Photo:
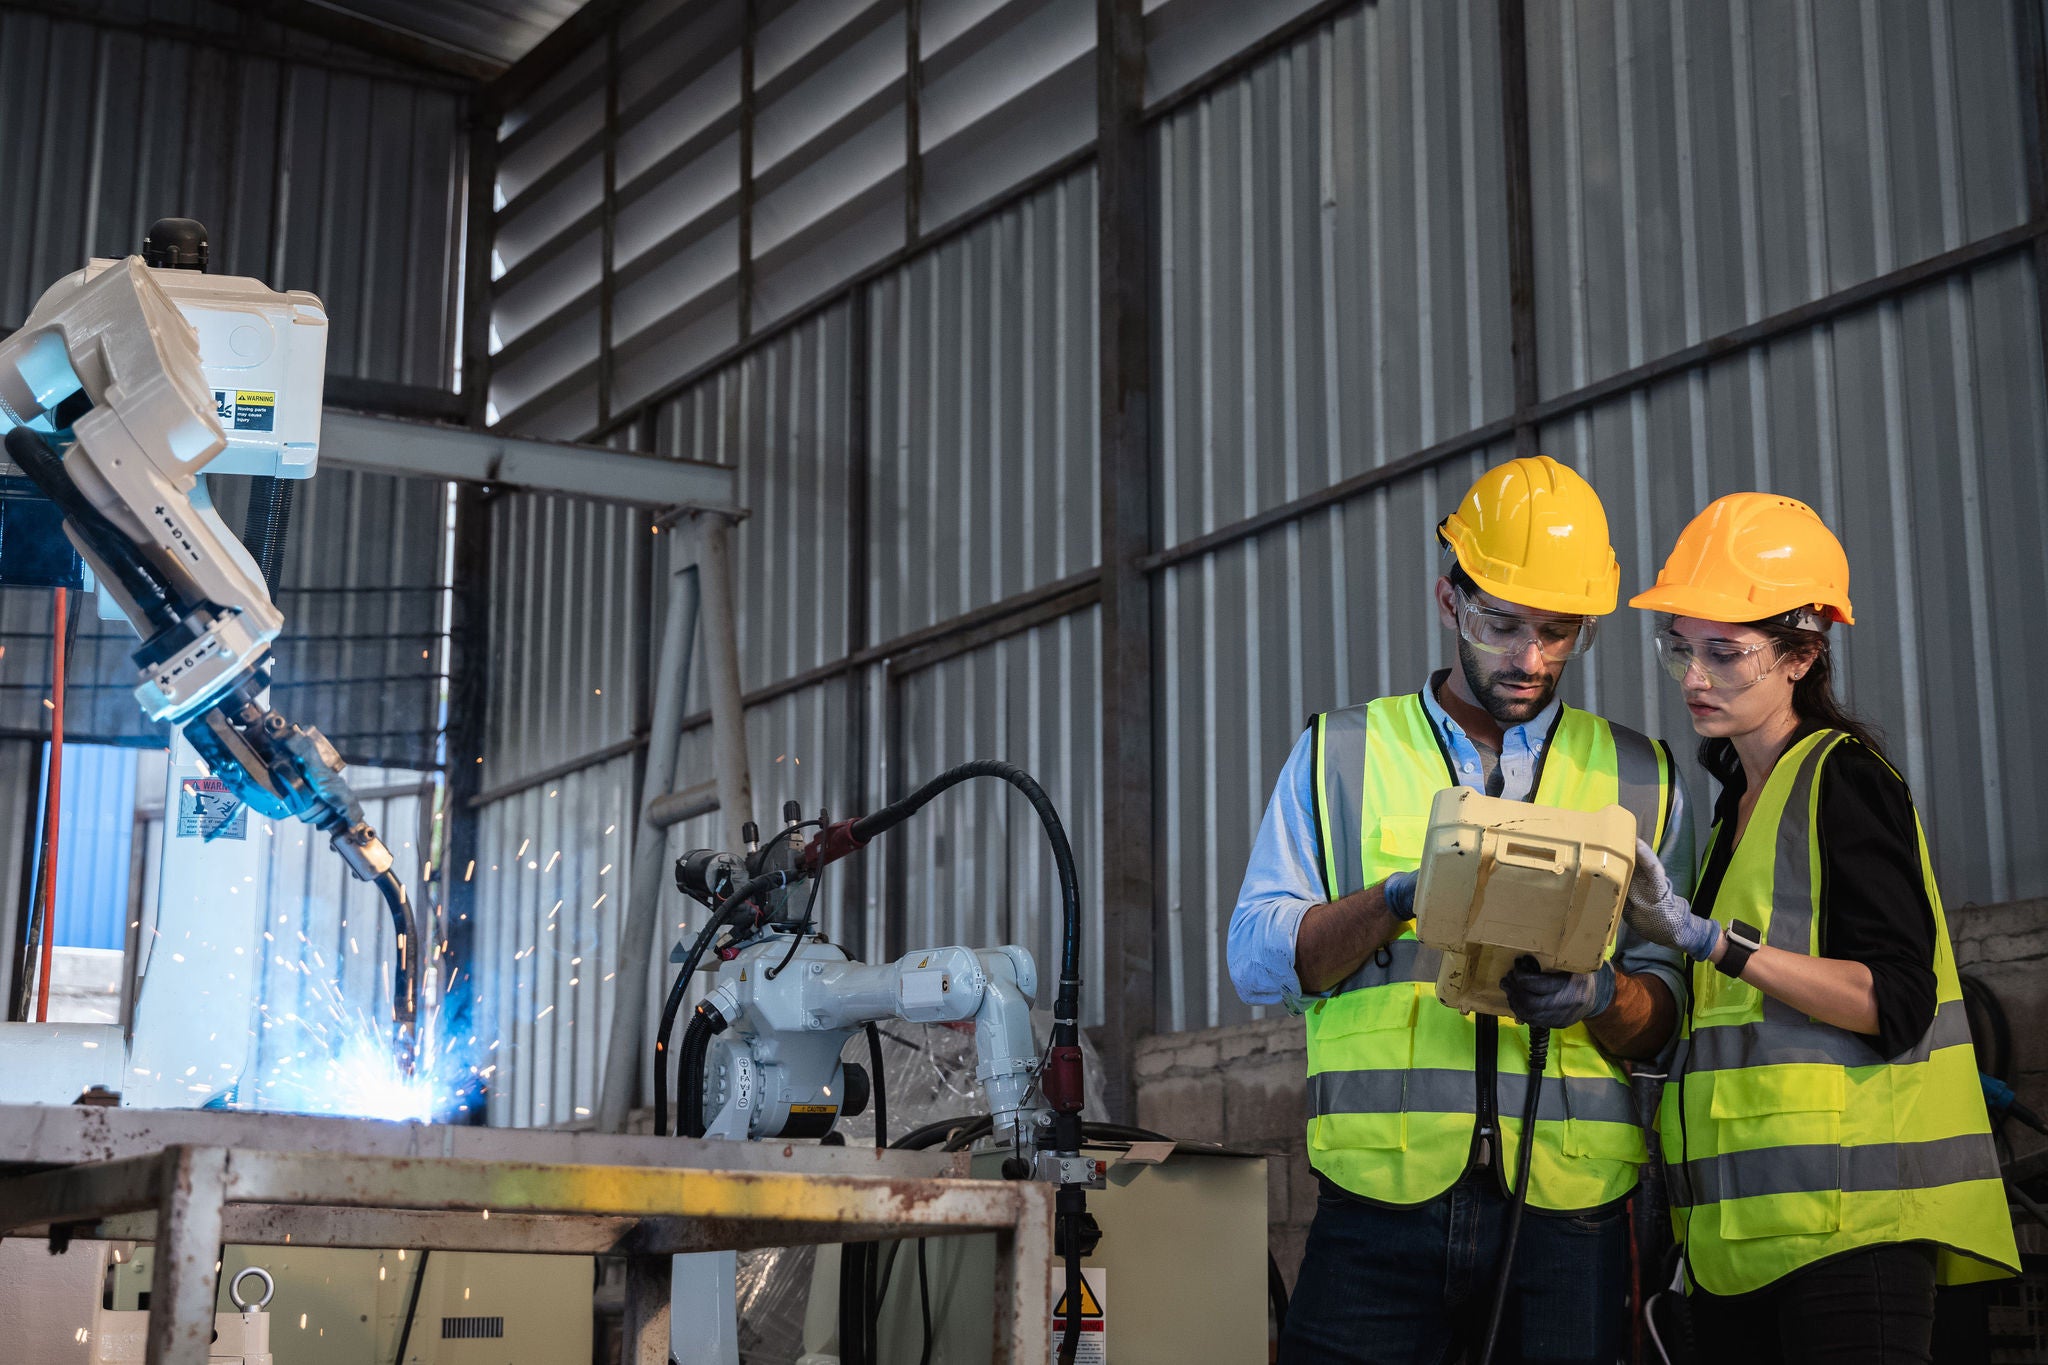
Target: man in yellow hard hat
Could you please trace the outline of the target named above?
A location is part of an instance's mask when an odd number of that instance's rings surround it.
[[[1618,1359],[1626,1322],[1628,1231],[1624,1206],[1647,1152],[1622,1059],[1654,1057],[1673,1034],[1685,980],[1677,954],[1627,932],[1599,971],[1575,975],[1518,967],[1504,982],[1516,1019],[1464,1015],[1440,1003],[1413,932],[1415,876],[1434,793],[1457,784],[1499,797],[1587,811],[1623,803],[1676,877],[1690,864],[1691,837],[1669,748],[1558,700],[1558,682],[1617,603],[1619,572],[1598,495],[1574,470],[1540,456],[1513,460],[1486,472],[1438,528],[1445,566],[1432,591],[1440,625],[1456,633],[1458,662],[1410,693],[1316,715],[1284,766],[1259,834],[1228,935],[1231,977],[1248,1003],[1284,1003],[1306,1015],[1309,1155],[1322,1190],[1279,1352],[1282,1363],[1438,1361],[1482,1343],[1493,1309],[1520,1150],[1531,1024],[1552,1030],[1528,1168],[1526,1211],[1506,1292],[1496,1362],[1588,1362]]]

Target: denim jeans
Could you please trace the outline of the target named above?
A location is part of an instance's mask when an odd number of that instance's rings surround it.
[[[1491,1308],[1508,1207],[1493,1170],[1471,1171],[1444,1195],[1416,1207],[1386,1208],[1353,1199],[1325,1181],[1279,1347],[1279,1365],[1431,1365],[1480,1348]],[[1523,1220],[1495,1365],[1612,1365],[1622,1354],[1627,1332],[1628,1225],[1622,1201],[1577,1216],[1528,1211]]]
[[[1925,1244],[1889,1244],[1840,1255],[1793,1272],[1753,1293],[1724,1297],[1696,1291],[1687,1298],[1700,1361],[1740,1360],[1747,1365],[1822,1365],[1923,1365],[1930,1360],[1936,1296],[1935,1252]]]

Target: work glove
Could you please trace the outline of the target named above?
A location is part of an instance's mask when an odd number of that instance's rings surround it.
[[[1597,970],[1583,974],[1543,970],[1532,956],[1522,955],[1500,982],[1516,1018],[1529,1025],[1555,1029],[1564,1028],[1605,1011],[1613,1002],[1617,977],[1610,963],[1603,962]]]
[[[1398,920],[1412,920],[1416,915],[1414,899],[1418,873],[1411,871],[1399,871],[1388,876],[1382,884],[1382,890],[1388,912]]]
[[[1647,842],[1637,839],[1637,859],[1623,912],[1627,924],[1644,939],[1679,950],[1695,961],[1707,960],[1719,942],[1721,927],[1715,920],[1695,914],[1687,900],[1676,894],[1668,876],[1656,854]]]

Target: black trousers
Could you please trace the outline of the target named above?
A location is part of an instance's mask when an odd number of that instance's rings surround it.
[[[1798,1270],[1757,1291],[1725,1298],[1696,1290],[1688,1299],[1701,1362],[1740,1362],[1745,1365],[1925,1365],[1930,1361],[1935,1299],[1935,1256],[1925,1244],[1893,1244],[1846,1254]]]

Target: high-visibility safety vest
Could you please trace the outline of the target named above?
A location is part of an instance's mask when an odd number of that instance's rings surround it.
[[[1307,1012],[1308,1150],[1313,1167],[1345,1190],[1380,1203],[1411,1206],[1436,1197],[1456,1182],[1468,1165],[1478,1116],[1486,1112],[1499,1139],[1502,1169],[1515,1170],[1527,1081],[1527,1029],[1510,1021],[1466,1015],[1439,1002],[1434,991],[1440,955],[1421,948],[1410,928]],[[1326,893],[1332,901],[1419,865],[1433,797],[1456,780],[1419,692],[1322,714],[1313,721],[1317,813]],[[1621,1197],[1633,1187],[1647,1151],[1625,1074],[1580,1024],[1553,1031],[1537,1118],[1528,1197],[1532,1206],[1559,1211],[1591,1209]],[[1642,836],[1659,845],[1672,809],[1672,764],[1668,750],[1631,730],[1564,706],[1544,749],[1534,802],[1590,812],[1619,802],[1634,813]]]
[[[1936,1246],[1939,1283],[1956,1284],[2017,1273],[2017,1254],[1942,904],[1934,882],[1923,829],[1917,839],[1923,882],[1935,919],[1936,1014],[1923,1038],[1896,1058],[1881,1057],[1867,1037],[1816,1020],[1703,962],[1694,965],[1692,1008],[1660,1107],[1659,1124],[1676,1224],[1696,1284],[1717,1295],[1748,1293],[1822,1258],[1873,1245],[1923,1241]],[[1822,861],[1816,821],[1822,764],[1849,736],[1830,729],[1801,738],[1779,759],[1760,794],[1715,898],[1712,917],[1724,924],[1739,919],[1761,930],[1761,942],[1784,951],[1818,956]]]

